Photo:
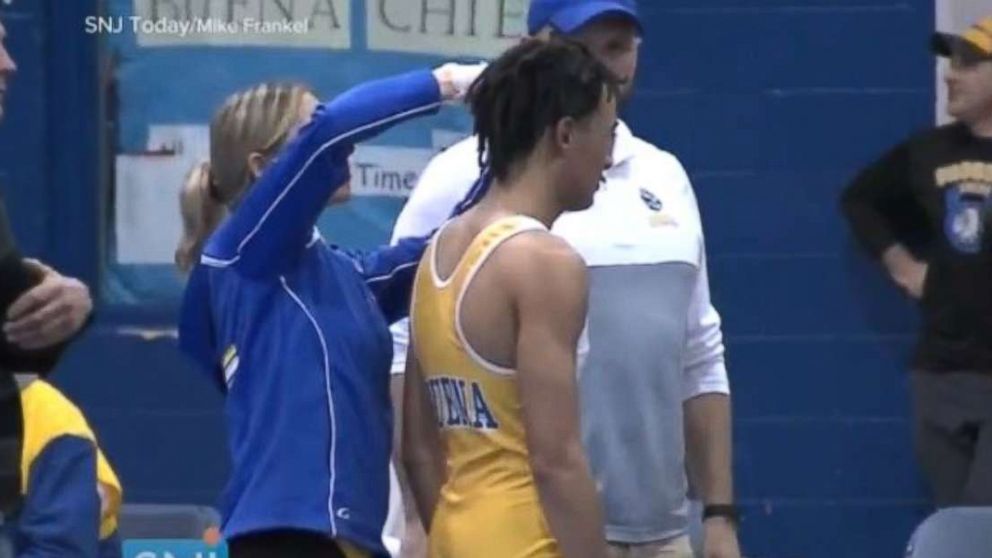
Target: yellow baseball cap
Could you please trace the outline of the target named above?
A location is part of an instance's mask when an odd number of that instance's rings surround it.
[[[981,20],[959,35],[947,33],[935,33],[932,38],[931,47],[935,54],[945,57],[959,56],[968,61],[992,60],[992,15]]]

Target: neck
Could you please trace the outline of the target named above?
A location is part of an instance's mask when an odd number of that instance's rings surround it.
[[[550,229],[553,223],[564,211],[555,197],[550,178],[546,172],[547,166],[530,165],[518,172],[513,173],[502,181],[496,180],[486,197],[486,201],[492,208],[503,212],[528,216],[538,220]]]

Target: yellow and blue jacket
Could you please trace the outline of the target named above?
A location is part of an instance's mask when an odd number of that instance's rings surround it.
[[[121,485],[115,473],[97,445],[96,438],[81,411],[54,386],[36,379],[21,391],[24,428],[21,467],[23,505],[17,514],[4,526],[13,543],[17,558],[67,557],[90,558],[120,558],[121,546],[117,534],[117,522],[122,499]]]

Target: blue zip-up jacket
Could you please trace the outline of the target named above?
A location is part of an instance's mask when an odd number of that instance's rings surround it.
[[[233,468],[222,503],[223,533],[228,538],[271,529],[301,529],[348,541],[376,556],[388,556],[380,538],[388,503],[392,416],[388,385],[392,348],[387,324],[407,314],[412,280],[427,239],[413,239],[366,255],[326,245],[313,226],[334,190],[348,180],[348,158],[355,144],[405,120],[437,111],[442,101],[436,80],[428,70],[363,84],[318,107],[312,119],[277,156],[234,212],[207,241],[201,259],[188,280],[180,323],[180,347],[202,364],[226,393],[226,409]]]

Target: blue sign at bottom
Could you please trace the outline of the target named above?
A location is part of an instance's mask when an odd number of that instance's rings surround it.
[[[123,558],[228,558],[228,550],[226,545],[223,541],[215,545],[210,545],[203,541],[193,540],[132,539],[123,542]]]

